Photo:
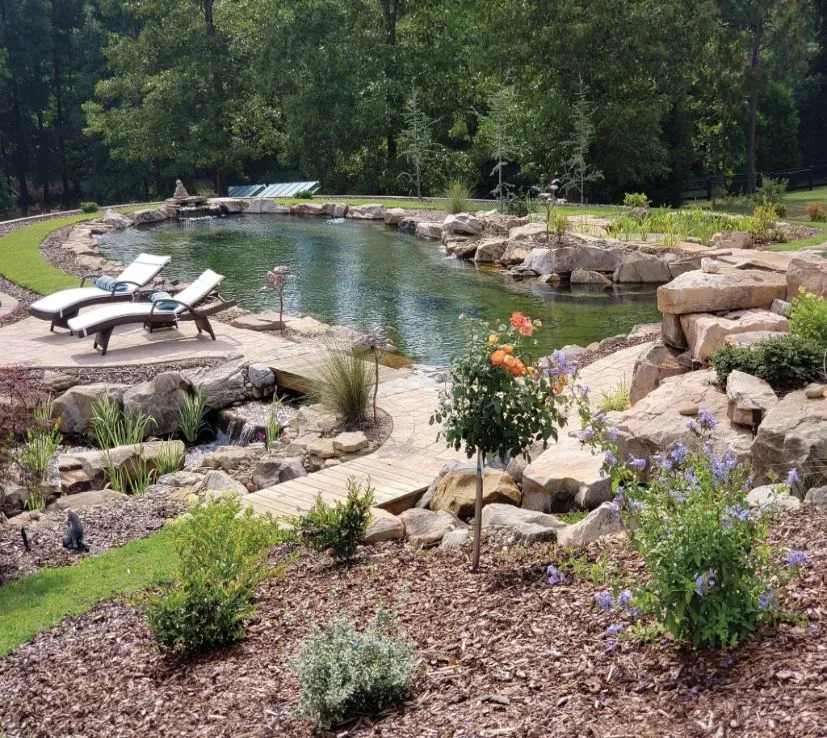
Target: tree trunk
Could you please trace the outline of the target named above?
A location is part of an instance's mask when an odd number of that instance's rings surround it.
[[[216,185],[217,195],[220,197],[227,197],[228,189],[226,178],[226,174],[222,167],[218,167],[216,170]]]
[[[375,425],[377,422],[377,402],[379,378],[379,370],[378,353],[376,349],[373,350],[375,365],[375,383],[373,397],[373,418]]]
[[[417,163],[416,170],[417,199],[422,200],[421,187],[421,176],[420,167]]]
[[[483,503],[483,488],[485,452],[481,449],[477,450],[477,474],[474,525],[474,535],[472,555],[472,571],[476,573],[479,569],[481,535],[481,519]]]
[[[63,76],[61,64],[61,56],[68,51],[59,41],[61,34],[61,24],[58,9],[58,4],[52,0],[52,21],[55,32],[55,40],[53,46],[53,86],[55,98],[55,128],[57,137],[58,167],[61,176],[62,192],[62,203],[65,210],[70,208],[69,177],[66,156],[66,129],[64,117],[63,92]]]
[[[760,35],[756,35],[753,40],[749,73],[748,127],[746,152],[747,164],[747,192],[752,195],[756,189],[756,140],[758,93],[758,71],[760,63]]]
[[[16,172],[19,192],[18,203],[22,216],[26,217],[29,213],[30,199],[27,180],[28,170],[27,151],[23,133],[22,113],[20,105],[18,86],[16,77],[12,77],[12,96],[14,116]]]

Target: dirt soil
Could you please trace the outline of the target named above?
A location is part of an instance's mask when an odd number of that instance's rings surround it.
[[[600,612],[593,599],[597,590],[591,582],[572,578],[556,588],[545,583],[544,570],[549,561],[561,562],[564,554],[552,547],[507,550],[484,547],[483,572],[469,574],[465,551],[413,552],[395,543],[368,550],[353,565],[335,566],[321,556],[302,555],[284,577],[263,583],[258,613],[246,641],[186,662],[172,662],[157,653],[143,615],[124,601],[105,604],[81,617],[73,618],[0,660],[0,727],[12,738],[191,736],[233,738],[308,738],[315,736],[410,738],[578,737],[609,738],[767,736],[797,738],[824,736],[827,714],[827,510],[801,509],[782,518],[772,532],[786,547],[804,549],[810,557],[798,582],[790,587],[785,601],[792,621],[755,635],[735,650],[696,654],[663,637],[646,642],[608,636],[606,626],[630,620]],[[291,664],[311,625],[342,611],[361,625],[369,621],[381,603],[397,606],[400,621],[428,666],[427,675],[408,704],[372,718],[364,717],[331,733],[316,733],[310,723],[294,715],[298,686]],[[605,544],[626,574],[638,571],[639,561],[622,543]],[[593,560],[600,549],[593,546],[586,552]]]
[[[145,537],[163,527],[166,521],[182,514],[185,510],[185,505],[162,494],[150,493],[140,496],[132,497],[119,504],[94,506],[79,511],[85,530],[85,541],[95,552],[123,545],[131,540]],[[42,568],[71,565],[90,554],[77,554],[61,547],[66,523],[66,512],[55,510],[44,513],[34,526],[26,527],[32,551],[25,550],[19,528],[11,525],[0,525],[0,584],[35,572]]]

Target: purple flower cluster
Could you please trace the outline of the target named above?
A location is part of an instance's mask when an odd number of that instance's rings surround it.
[[[776,604],[776,599],[774,591],[771,586],[763,593],[759,594],[757,600],[759,607],[766,610],[775,608]]]
[[[606,629],[606,634],[612,636],[617,635],[624,630],[625,624],[620,623],[616,624],[609,625]]]
[[[610,591],[604,591],[596,594],[595,599],[600,609],[604,612],[608,612],[614,607],[615,603],[614,597],[612,595]]]
[[[647,463],[646,459],[636,457],[632,455],[629,459],[628,464],[629,467],[637,471],[643,471],[647,468]]]
[[[694,432],[701,434],[707,431],[711,432],[715,430],[717,422],[713,414],[708,410],[703,409],[699,411],[697,418],[691,419],[687,422],[687,427]]]
[[[706,572],[700,573],[695,576],[695,593],[702,597],[708,594],[711,589],[715,586],[716,582],[715,578],[716,574],[713,568],[709,568]]]
[[[789,471],[785,481],[788,486],[792,488],[796,486],[801,480],[800,474],[797,469],[791,468]]]
[[[793,550],[787,553],[786,560],[787,565],[794,568],[802,566],[807,563],[808,558],[805,552],[797,550]]]
[[[725,527],[731,527],[736,522],[746,522],[749,518],[749,509],[739,505],[726,507],[724,520],[722,522]]]
[[[553,565],[548,565],[546,572],[548,586],[556,586],[563,583],[566,578],[564,573],[559,570]]]

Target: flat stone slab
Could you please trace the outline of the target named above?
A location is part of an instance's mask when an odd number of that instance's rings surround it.
[[[742,310],[753,308],[769,309],[774,299],[785,299],[787,292],[787,280],[786,275],[771,271],[727,269],[718,274],[710,274],[697,270],[681,274],[669,283],[657,289],[658,309],[663,313],[679,314]]]
[[[15,298],[5,293],[0,292],[0,318],[14,311],[18,307],[19,301]]]

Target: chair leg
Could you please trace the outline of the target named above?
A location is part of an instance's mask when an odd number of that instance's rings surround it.
[[[102,350],[102,356],[106,355],[110,338],[114,327],[110,327],[99,331],[98,336],[95,342],[95,348],[100,346]]]
[[[202,331],[202,330],[208,333],[214,342],[216,338],[210,322],[208,318],[204,317],[200,317],[196,318],[195,322],[199,335]]]

